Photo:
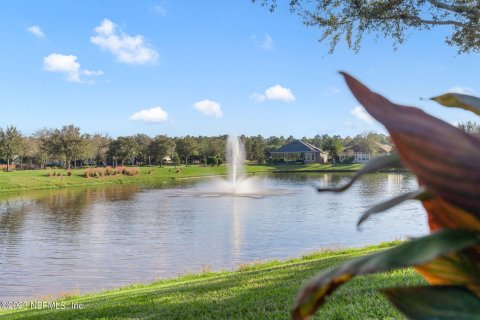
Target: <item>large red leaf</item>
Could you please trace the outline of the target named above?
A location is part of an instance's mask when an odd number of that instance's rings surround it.
[[[423,200],[423,205],[427,211],[428,215],[428,221],[431,232],[442,228],[476,230],[480,230],[480,220],[470,213],[460,208],[450,204],[439,197],[432,197]]]
[[[403,163],[415,173],[431,193],[464,210],[480,218],[480,140],[441,120],[429,115],[417,108],[403,106],[395,104],[377,93],[371,91],[357,80],[346,73],[342,73],[352,93],[371,115],[385,126],[389,132]]]

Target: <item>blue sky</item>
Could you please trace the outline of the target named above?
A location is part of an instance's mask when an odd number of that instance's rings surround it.
[[[430,31],[413,33],[405,44],[394,50],[391,41],[366,36],[360,53],[356,54],[341,44],[332,56],[328,54],[328,43],[318,43],[319,31],[304,27],[297,16],[290,14],[285,3],[273,14],[263,7],[248,0],[172,1],[19,1],[5,0],[0,2],[0,42],[3,47],[0,51],[1,126],[14,125],[27,135],[43,127],[57,127],[73,123],[89,133],[107,133],[114,136],[144,133],[151,135],[166,134],[172,136],[229,134],[303,136],[311,137],[317,134],[353,135],[367,131],[382,131],[382,127],[368,119],[349,92],[337,71],[344,70],[357,77],[373,89],[384,94],[393,101],[419,107],[451,123],[477,120],[475,116],[465,111],[442,108],[431,101],[421,101],[419,97],[430,97],[454,89],[480,94],[477,71],[480,65],[478,54],[457,55],[456,48],[448,47],[443,40],[450,28],[445,27]]]

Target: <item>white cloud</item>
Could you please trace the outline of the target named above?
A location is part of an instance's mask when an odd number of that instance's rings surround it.
[[[194,108],[202,113],[206,115],[212,115],[216,118],[218,119],[222,117],[223,113],[221,109],[221,107],[219,103],[206,99],[205,100],[199,101],[193,104],[193,108]]]
[[[31,26],[27,28],[27,31],[31,33],[37,37],[42,39],[45,38],[45,34],[44,33],[39,26]]]
[[[255,93],[254,93],[249,96],[249,98],[258,103],[263,102],[266,100],[266,96],[261,94]]]
[[[332,96],[339,95],[341,92],[342,91],[338,88],[331,86],[330,86],[321,94],[324,96]]]
[[[251,38],[254,44],[258,47],[264,50],[269,50],[273,49],[274,45],[273,40],[270,35],[266,34],[265,34],[263,39],[259,39],[256,35],[252,35]]]
[[[62,73],[66,78],[67,81],[80,83],[85,82],[80,78],[80,74],[87,76],[95,76],[102,75],[104,71],[98,70],[99,71],[83,70],[80,69],[80,63],[77,62],[77,56],[71,55],[66,55],[55,53],[53,53],[44,58],[43,62],[43,66],[46,71]]]
[[[162,3],[157,5],[156,4],[153,8],[153,12],[154,12],[160,16],[163,17],[167,16],[168,12],[167,8],[166,7],[165,2]]]
[[[446,91],[448,92],[464,94],[471,95],[475,94],[475,90],[470,87],[462,86],[455,86]]]
[[[105,18],[100,25],[95,28],[96,35],[90,38],[90,42],[97,45],[102,49],[111,53],[116,56],[117,60],[122,63],[135,64],[140,64],[155,63],[158,59],[158,53],[147,45],[144,40],[144,37],[140,35],[131,36],[118,29],[117,25]]]
[[[82,74],[86,76],[99,76],[104,74],[105,73],[101,70],[99,70],[93,71],[95,70],[90,70],[84,69],[86,70],[82,70]]]
[[[168,113],[165,111],[160,107],[152,107],[154,108],[146,109],[142,110],[133,114],[129,117],[130,120],[135,121],[140,121],[146,123],[160,123],[168,120]]]
[[[369,124],[374,123],[374,119],[370,116],[362,106],[358,106],[356,107],[350,111],[351,114],[356,117],[360,120]]]
[[[271,87],[267,88],[263,94],[254,93],[250,95],[250,98],[256,102],[263,102],[267,100],[274,100],[286,102],[291,102],[296,100],[296,99],[292,92],[289,88],[282,87],[282,86],[278,84]]]
[[[44,63],[44,69],[51,72],[57,72],[62,73],[66,76],[66,80],[72,82],[81,82],[79,74],[80,72],[80,65],[77,61],[77,57],[73,55],[66,55],[53,53],[44,58],[43,65]]]

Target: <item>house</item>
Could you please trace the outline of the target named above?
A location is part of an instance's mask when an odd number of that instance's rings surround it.
[[[391,146],[375,142],[375,148],[373,154],[366,150],[366,148],[359,144],[347,147],[342,150],[343,151],[338,154],[340,163],[366,163],[374,158],[389,155],[392,149]]]
[[[271,152],[271,163],[293,163],[297,162],[308,163],[323,163],[327,162],[328,153],[306,142],[299,140],[293,140],[293,141],[283,146],[278,149]]]

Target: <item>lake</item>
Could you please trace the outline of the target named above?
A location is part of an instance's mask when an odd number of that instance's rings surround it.
[[[286,259],[324,248],[362,246],[389,240],[419,236],[429,233],[425,213],[419,202],[410,201],[370,219],[358,231],[355,224],[362,212],[374,204],[391,197],[417,188],[416,178],[410,174],[380,173],[363,176],[348,192],[337,194],[315,192],[314,185],[337,185],[345,182],[353,174],[345,173],[258,174],[255,183],[265,190],[280,190],[262,198],[225,196],[216,198],[207,192],[214,183],[212,179],[195,179],[163,182],[151,187],[125,186],[33,192],[1,196],[0,201],[0,300],[9,301],[44,297],[74,291],[84,293],[140,282],[146,282],[191,272],[199,272],[204,268],[215,270],[237,268],[240,264],[261,260]]]

